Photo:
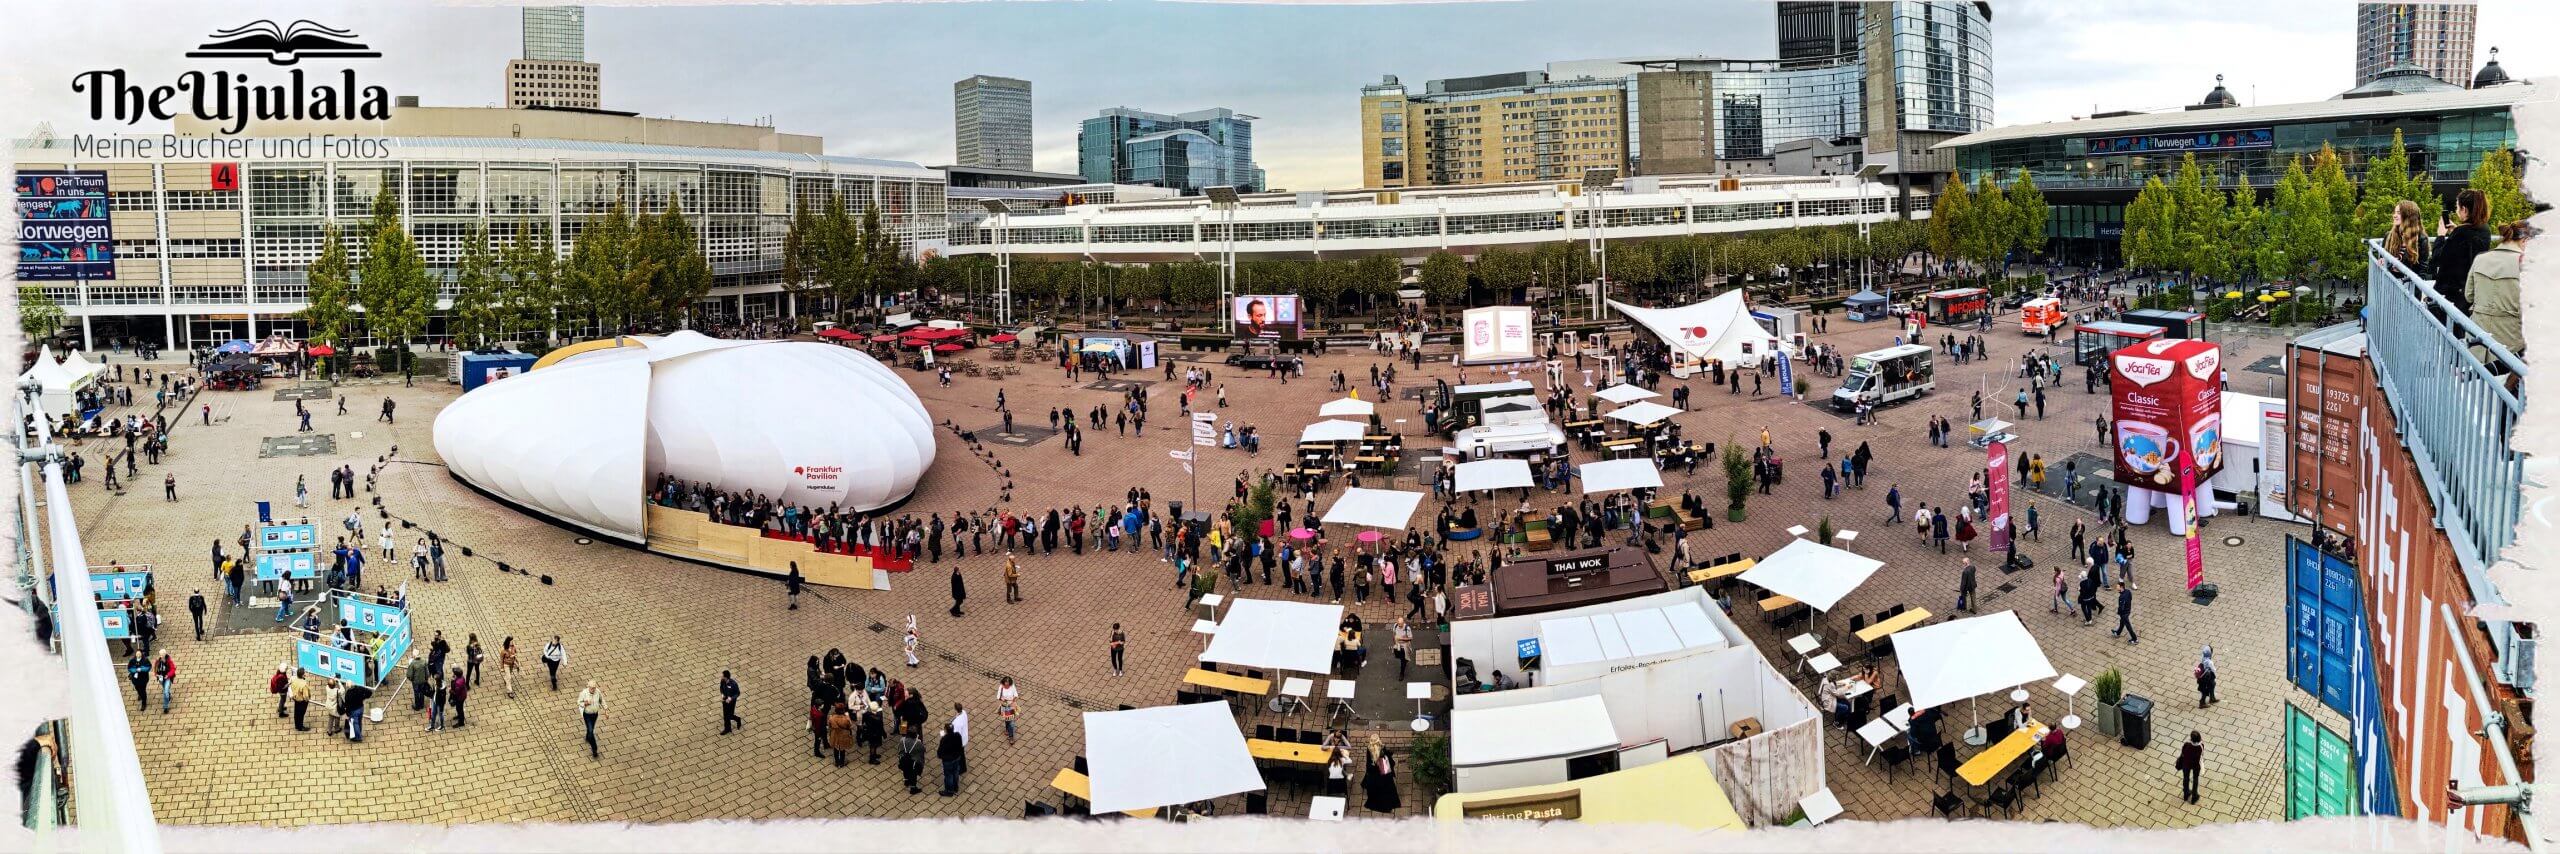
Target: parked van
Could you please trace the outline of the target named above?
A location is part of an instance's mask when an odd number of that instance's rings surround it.
[[[1922,395],[1934,389],[1933,348],[1922,344],[1908,344],[1861,354],[1852,358],[1847,379],[1832,397],[1832,406],[1841,412],[1855,410],[1861,403],[1879,406]]]

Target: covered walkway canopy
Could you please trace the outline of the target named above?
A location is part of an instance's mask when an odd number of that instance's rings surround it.
[[[1090,802],[1093,813],[1102,814],[1177,805],[1266,788],[1230,710],[1218,702],[1087,713],[1083,715],[1085,751],[1090,772]]]
[[[1817,610],[1828,612],[1843,598],[1862,584],[1882,566],[1882,562],[1810,540],[1796,539],[1740,575],[1740,580],[1776,594],[1794,598]]]

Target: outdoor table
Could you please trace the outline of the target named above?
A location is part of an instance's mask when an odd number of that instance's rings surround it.
[[[1213,609],[1223,604],[1224,598],[1223,594],[1209,593],[1202,596],[1199,601],[1200,604],[1209,607]]]
[[[1807,823],[1817,826],[1842,814],[1844,811],[1835,794],[1826,787],[1798,801],[1805,814]]]
[[[1838,695],[1843,699],[1854,700],[1874,691],[1874,686],[1858,679],[1846,679],[1848,687]]]
[[[1826,651],[1807,660],[1807,664],[1813,668],[1816,674],[1825,674],[1839,668],[1841,664],[1836,657]]]
[[[1357,681],[1342,679],[1328,679],[1326,696],[1336,701],[1336,713],[1355,713],[1352,707],[1352,701],[1356,696]]]
[[[1933,615],[1926,608],[1913,608],[1893,617],[1869,626],[1856,632],[1856,636],[1865,642],[1873,643],[1897,632],[1914,627]]]
[[[1879,715],[1879,719],[1888,721],[1898,730],[1906,732],[1910,729],[1910,719],[1914,711],[1913,707],[1907,702]]]
[[[1779,595],[1769,597],[1759,600],[1758,605],[1766,612],[1774,613],[1782,609],[1799,604],[1798,600],[1787,596]]]
[[[1790,648],[1801,656],[1809,656],[1820,648],[1820,642],[1818,638],[1808,632],[1791,638],[1787,642]]]
[[[1195,619],[1190,631],[1205,635],[1214,635],[1217,627],[1214,621],[1207,619]]]
[[[1745,559],[1730,563],[1698,569],[1690,570],[1688,577],[1693,584],[1702,584],[1709,581],[1736,576],[1756,566],[1756,559]]]
[[[1845,530],[1835,533],[1835,541],[1840,542],[1842,550],[1854,551],[1854,544],[1860,532],[1850,530]]]
[[[1801,525],[1795,525],[1786,529],[1788,534],[1792,537],[1801,539],[1811,530]]]
[[[1308,708],[1305,700],[1313,692],[1313,682],[1310,678],[1296,677],[1285,677],[1280,694],[1287,699],[1289,705],[1293,705],[1302,711]]]
[[[1052,788],[1090,804],[1090,782],[1089,777],[1070,768],[1060,770],[1050,783]],[[1157,813],[1159,808],[1148,808],[1141,810],[1123,811],[1125,815],[1138,818],[1153,818]]]
[[[1417,718],[1421,717],[1423,701],[1430,698],[1432,691],[1432,684],[1427,682],[1407,682],[1405,688],[1405,697],[1416,701]]]
[[[1324,746],[1253,738],[1247,738],[1246,742],[1249,754],[1256,760],[1287,762],[1321,766],[1328,764],[1330,759],[1330,749]]]
[[[2026,703],[2030,698],[2029,693],[2022,687],[2014,690],[2009,696],[2011,700],[2018,703]]]
[[[1268,679],[1256,679],[1220,673],[1200,668],[1190,668],[1181,681],[1194,685],[1261,696],[1269,693],[1271,686]]]
[[[2076,718],[2076,693],[2087,685],[2086,681],[2073,674],[2066,673],[2052,683],[2055,689],[2066,697],[2066,712]],[[2066,720],[2066,729],[2076,728]]]
[[[1903,732],[1886,719],[1879,717],[1858,728],[1857,733],[1871,748],[1864,764],[1871,764],[1886,742]]]
[[[1337,822],[1342,821],[1347,800],[1345,797],[1333,796],[1315,796],[1311,802],[1309,817],[1312,820]]]
[[[1982,786],[2001,777],[2038,742],[2048,729],[2043,723],[2031,720],[2028,726],[2013,732],[2008,736],[1975,756],[1957,769],[1957,775],[1971,785]]]

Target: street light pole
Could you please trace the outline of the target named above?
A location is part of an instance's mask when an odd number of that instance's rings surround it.
[[[1223,228],[1220,255],[1220,291],[1217,309],[1220,332],[1230,334],[1234,332],[1233,302],[1235,294],[1234,217],[1240,198],[1236,188],[1229,185],[1203,187],[1203,192],[1220,211]]]
[[[1000,325],[1009,325],[1013,322],[1012,304],[1009,230],[1009,207],[1000,199],[980,199],[981,206],[996,218],[996,243],[998,263],[996,281],[995,305],[996,322]]]
[[[1590,203],[1591,250],[1597,275],[1592,284],[1590,319],[1596,321],[1603,318],[1607,275],[1607,261],[1605,253],[1605,206],[1601,197],[1618,176],[1618,170],[1613,167],[1593,167],[1586,169],[1581,186]]]

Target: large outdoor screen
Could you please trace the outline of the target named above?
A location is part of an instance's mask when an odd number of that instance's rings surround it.
[[[1510,305],[1469,309],[1465,312],[1461,331],[1462,363],[1481,364],[1528,360],[1534,357],[1531,331],[1532,309]]]
[[[1242,339],[1277,340],[1300,340],[1302,333],[1299,298],[1294,295],[1248,295],[1235,297],[1232,308],[1235,325],[1235,337]]]
[[[108,216],[107,177],[103,171],[24,171],[15,176],[16,208],[20,221],[17,237],[20,254],[16,277],[28,281],[114,279],[113,238]]]

